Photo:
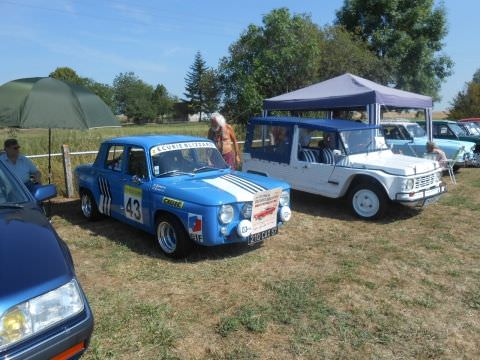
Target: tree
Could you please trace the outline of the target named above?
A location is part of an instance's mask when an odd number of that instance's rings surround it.
[[[115,77],[113,83],[115,104],[117,112],[124,114],[130,119],[132,119],[138,123],[153,119],[155,116],[155,112],[151,101],[153,93],[153,87],[139,79],[132,71],[127,73],[121,73]]]
[[[472,81],[473,82],[477,84],[480,84],[480,68],[474,73]]]
[[[346,30],[360,36],[374,53],[388,65],[392,75],[392,83],[398,88],[430,95],[437,99],[441,83],[447,77],[451,75],[453,62],[447,55],[440,53],[444,45],[442,41],[447,33],[446,12],[442,3],[434,8],[434,0],[344,0],[344,4],[337,14],[336,23],[344,26]]]
[[[152,97],[152,104],[157,117],[160,116],[163,123],[163,119],[166,114],[171,112],[173,109],[174,102],[173,98],[169,95],[167,90],[165,86],[159,84],[153,92]]]
[[[54,71],[49,74],[49,77],[79,85],[84,85],[85,81],[84,82],[84,78],[80,77],[72,68],[68,67],[57,67]]]
[[[200,84],[204,98],[203,110],[207,113],[212,113],[218,110],[220,101],[221,93],[221,88],[218,77],[214,69],[207,69],[203,75],[201,79]]]
[[[191,114],[196,113],[200,113],[200,121],[204,110],[204,95],[202,85],[202,78],[204,74],[207,70],[206,63],[202,57],[200,52],[197,52],[195,56],[194,61],[190,68],[191,71],[187,73],[187,75],[185,79],[186,83],[186,91],[184,94],[188,103],[189,113]]]
[[[262,18],[263,26],[250,25],[237,41],[229,47],[229,55],[221,59],[219,70],[223,86],[223,112],[230,118],[245,123],[250,116],[261,113],[263,99],[278,95],[348,72],[368,77],[374,80],[384,81],[388,80],[388,74],[382,60],[377,58],[360,39],[339,27],[327,27],[323,29],[313,23],[310,16],[303,14],[291,15],[288,9],[283,8],[274,10]]]
[[[452,102],[452,106],[449,110],[451,118],[456,119],[466,118],[471,117],[480,117],[480,83],[475,82],[475,76],[473,80],[466,84],[465,90],[459,92],[453,100]]]

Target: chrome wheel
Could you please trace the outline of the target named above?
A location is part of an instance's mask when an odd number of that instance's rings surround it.
[[[176,233],[174,227],[170,223],[165,221],[161,221],[157,226],[157,240],[161,248],[164,252],[168,254],[172,254],[176,250],[177,242],[177,238]]]
[[[87,218],[91,218],[92,216],[92,202],[90,197],[88,194],[84,193],[83,195],[82,193],[81,203],[81,207],[83,215]]]
[[[362,189],[354,193],[352,200],[352,205],[356,213],[360,216],[364,218],[372,218],[377,214],[380,209],[380,200],[375,192],[371,190],[367,189]]]

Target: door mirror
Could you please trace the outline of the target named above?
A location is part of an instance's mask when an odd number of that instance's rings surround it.
[[[132,182],[138,185],[143,183],[146,180],[142,177],[137,176],[139,175],[133,175],[132,178]]]
[[[42,202],[55,197],[57,196],[57,189],[55,185],[52,184],[48,185],[37,186],[34,191],[33,195],[37,202]]]

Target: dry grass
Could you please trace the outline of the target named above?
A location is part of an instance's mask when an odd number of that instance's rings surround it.
[[[480,175],[478,169],[462,169],[456,185],[441,201],[420,212],[393,205],[383,221],[374,223],[361,221],[351,216],[345,203],[297,192],[293,193],[293,220],[276,236],[255,249],[239,245],[215,248],[201,248],[184,261],[172,261],[163,256],[150,235],[110,219],[89,223],[81,217],[78,200],[54,203],[53,225],[72,250],[78,275],[90,301],[96,320],[94,335],[85,359],[226,359],[413,358],[460,358],[475,359],[480,357],[480,237],[478,227],[480,211]]]

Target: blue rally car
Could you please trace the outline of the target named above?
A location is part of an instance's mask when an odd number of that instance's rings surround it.
[[[67,246],[57,235],[37,203],[56,196],[56,189],[54,185],[38,186],[32,195],[22,183],[0,162],[0,359],[78,359],[88,345],[93,328],[93,317],[86,298],[75,275],[73,262]]]
[[[259,242],[277,233],[278,226],[290,220],[290,188],[287,183],[262,176],[234,171],[229,169],[213,142],[203,138],[175,135],[149,135],[116,138],[103,142],[94,163],[77,167],[76,172],[81,200],[81,211],[86,218],[93,220],[103,215],[110,216],[155,235],[162,251],[170,257],[183,257],[188,253],[193,242],[207,246],[241,242],[252,244]]]

